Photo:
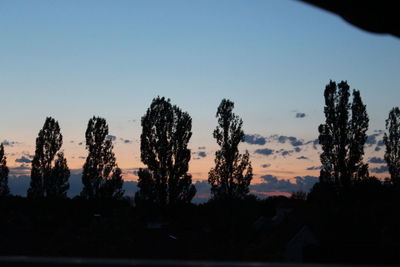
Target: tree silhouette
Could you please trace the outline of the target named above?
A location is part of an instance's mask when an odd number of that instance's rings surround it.
[[[50,197],[63,197],[63,198],[67,197],[67,192],[69,188],[69,185],[68,180],[70,176],[70,171],[67,165],[67,161],[64,156],[63,152],[59,152],[57,155],[57,158],[51,172],[52,174],[52,179],[48,182],[47,195]]]
[[[362,101],[359,91],[353,89],[353,102],[349,104],[350,90],[347,82],[342,81],[338,84],[330,80],[330,83],[326,86],[324,94],[325,100],[325,105],[324,110],[326,121],[319,126],[319,141],[322,146],[323,153],[320,156],[322,166],[320,178],[320,182],[332,182],[343,187],[349,185],[352,181],[361,179],[368,176],[368,164],[363,163],[364,147],[367,137],[366,133],[369,121],[365,106]]]
[[[213,199],[220,199],[224,200],[235,199],[243,199],[249,192],[249,186],[253,175],[248,150],[244,154],[240,154],[238,148],[239,143],[244,140],[244,133],[242,129],[243,120],[233,113],[234,103],[229,100],[223,99],[218,108],[216,115],[218,119],[218,125],[212,134],[221,148],[215,154],[215,167],[210,170],[208,181],[211,185],[211,191]]]
[[[399,185],[400,183],[400,110],[397,106],[389,112],[389,116],[386,122],[386,128],[388,132],[384,134],[383,141],[385,143],[386,149],[384,157],[387,163],[391,177],[392,184]]]
[[[8,178],[9,170],[7,166],[7,162],[5,154],[3,142],[0,145],[0,197],[3,197],[9,195]]]
[[[135,203],[148,202],[157,202],[158,200],[158,193],[156,189],[156,183],[151,171],[147,170],[149,169],[144,169],[140,168],[138,172],[138,184],[139,190],[136,192],[135,197]]]
[[[108,134],[109,132],[108,126],[105,119],[98,117],[94,117],[89,120],[85,136],[86,136],[86,148],[89,152],[83,167],[82,182],[84,186],[81,193],[81,197],[88,199],[113,198],[120,198],[123,194],[122,188],[123,182],[121,175],[121,170],[117,167],[114,153],[112,151],[113,148],[112,141]]]
[[[100,190],[101,192],[101,198],[106,199],[120,199],[122,198],[124,194],[124,190],[122,189],[123,185],[122,173],[121,169],[116,166],[110,178],[106,180]]]
[[[65,197],[69,186],[68,182],[69,176],[69,171],[66,160],[64,157],[63,153],[58,153],[62,145],[62,137],[59,125],[57,121],[51,117],[47,117],[43,127],[39,132],[36,142],[36,148],[34,157],[32,161],[31,178],[30,187],[28,190],[28,197],[32,198],[49,197]],[[54,161],[56,155],[57,153],[57,159]]]
[[[177,106],[171,104],[169,99],[157,97],[152,102],[146,113],[142,118],[141,123],[142,127],[141,142],[141,159],[143,163],[147,165],[147,169],[141,169],[139,172],[139,179],[138,184],[139,190],[134,197],[138,202],[143,201],[150,201],[162,206],[170,204],[175,204],[179,202],[189,203],[196,193],[196,189],[192,183],[191,175],[187,173],[190,159],[191,153],[187,146],[192,134],[191,130],[192,122],[191,118],[186,112],[182,112]]]

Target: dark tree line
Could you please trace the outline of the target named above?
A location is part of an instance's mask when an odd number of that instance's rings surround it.
[[[8,179],[9,170],[7,166],[7,162],[4,149],[4,146],[1,142],[0,147],[0,197],[4,197],[8,195],[9,194]]]
[[[92,117],[89,121],[86,133],[86,147],[89,151],[85,164],[83,168],[82,181],[84,186],[81,195],[82,198],[91,199],[120,199],[123,195],[122,187],[123,183],[121,170],[117,167],[115,157],[112,151],[112,144],[111,140],[107,139],[108,133],[108,126],[103,118]],[[70,173],[64,153],[60,151],[63,139],[58,122],[54,118],[48,117],[45,122],[37,137],[35,154],[32,161],[31,176],[30,186],[28,190],[28,197],[33,199],[44,198],[66,198],[69,187],[69,181]]]
[[[172,205],[179,203],[190,203],[196,192],[191,175],[188,171],[191,152],[188,146],[192,133],[192,120],[188,113],[183,111],[164,97],[156,97],[152,102],[146,113],[141,120],[142,129],[141,140],[141,160],[147,167],[139,170],[138,191],[135,196],[136,204],[148,202],[161,206]],[[320,156],[321,164],[320,183],[346,187],[369,177],[368,166],[363,160],[369,120],[365,105],[358,90],[351,90],[346,81],[338,83],[331,81],[324,90],[325,105],[324,109],[325,123],[319,126],[319,140],[323,151]],[[243,120],[233,112],[234,102],[223,98],[217,110],[216,115],[218,125],[212,134],[220,148],[215,154],[215,166],[208,172],[208,181],[211,186],[212,200],[227,200],[244,199],[249,193],[249,188],[253,175],[249,152],[239,153],[239,144],[244,141]],[[86,199],[121,199],[124,195],[122,173],[117,164],[106,119],[98,117],[94,117],[89,120],[85,136],[88,153],[83,169],[82,177],[83,189],[79,197]],[[61,150],[63,139],[58,122],[49,116],[37,136],[35,154],[32,161],[31,177],[28,198],[66,198],[69,187],[68,181],[70,174],[66,158]],[[400,185],[400,111],[397,107],[392,109],[386,122],[386,132],[383,140],[386,146],[385,159],[387,163],[393,184]],[[0,196],[9,195],[8,180],[8,172],[3,144],[0,148]]]
[[[191,118],[186,112],[182,112],[177,106],[171,104],[169,99],[157,97],[153,101],[150,107],[142,118],[141,151],[141,161],[147,165],[147,169],[140,169],[138,185],[139,189],[135,197],[137,203],[144,202],[152,202],[162,206],[174,204],[180,202],[189,203],[195,195],[196,190],[192,183],[191,175],[187,173],[192,152],[187,148],[191,135]],[[217,111],[218,125],[213,135],[221,149],[216,152],[215,167],[210,171],[208,180],[212,187],[211,191],[213,198],[222,200],[243,199],[249,192],[249,187],[252,177],[252,170],[248,152],[242,155],[238,150],[238,144],[244,140],[244,133],[242,129],[242,120],[232,112],[234,105],[231,101],[223,99]]]
[[[192,120],[188,113],[183,111],[164,97],[156,97],[152,102],[146,113],[142,118],[141,151],[141,160],[148,167],[139,170],[138,191],[135,196],[136,203],[150,202],[159,206],[174,205],[180,203],[190,203],[196,193],[196,189],[192,182],[192,176],[188,172],[191,152],[188,146],[191,137]],[[212,194],[214,199],[232,200],[245,198],[249,192],[249,187],[252,177],[252,170],[248,151],[243,154],[239,153],[238,146],[244,139],[244,133],[242,129],[242,120],[233,113],[234,103],[224,98],[217,110],[218,125],[213,134],[220,148],[216,153],[215,166],[209,173],[209,182],[212,187]],[[122,199],[124,192],[122,188],[123,184],[122,173],[116,162],[112,141],[109,137],[109,130],[105,119],[98,117],[94,117],[89,120],[85,135],[88,154],[83,168],[82,179],[83,187],[80,197],[84,199]],[[32,161],[31,180],[28,194],[28,198],[66,198],[69,187],[69,181],[70,171],[61,148],[63,139],[58,122],[49,116],[45,122],[37,137],[35,154]],[[0,193],[5,196],[9,192],[7,184],[8,170],[3,146],[0,148]]]

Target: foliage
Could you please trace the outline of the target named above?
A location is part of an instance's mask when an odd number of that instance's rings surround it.
[[[142,118],[141,123],[142,127],[141,142],[141,159],[143,163],[147,165],[147,169],[141,169],[139,172],[138,191],[135,197],[138,204],[141,201],[151,201],[162,206],[170,204],[175,204],[179,202],[189,203],[196,193],[196,189],[192,183],[191,175],[187,173],[188,171],[188,166],[191,156],[191,151],[187,147],[192,134],[191,130],[192,124],[191,117],[176,106],[171,104],[169,99],[157,97],[152,102],[146,113]]]
[[[388,132],[384,134],[383,141],[385,143],[386,149],[384,157],[387,163],[391,177],[391,182],[399,186],[400,182],[400,110],[397,106],[390,111],[388,119],[386,121],[386,129]]]
[[[320,178],[320,182],[332,182],[340,186],[346,186],[357,180],[364,178],[368,176],[368,164],[363,163],[364,147],[367,137],[366,133],[369,121],[365,106],[361,99],[359,91],[353,89],[353,101],[349,104],[349,85],[343,81],[338,84],[330,80],[330,83],[326,86],[324,94],[325,100],[325,105],[324,110],[326,121],[319,126],[319,141],[322,146],[323,153],[320,156],[322,166]]]
[[[123,194],[122,188],[123,182],[121,175],[121,170],[117,167],[115,155],[112,150],[113,148],[112,141],[109,135],[109,130],[105,118],[94,117],[89,120],[85,135],[86,137],[86,148],[89,152],[83,167],[82,182],[84,186],[81,193],[81,197],[88,199],[115,198],[120,198]]]
[[[238,148],[239,143],[244,140],[244,133],[242,129],[243,120],[233,113],[234,103],[229,100],[223,99],[217,110],[216,116],[218,119],[218,125],[214,131],[213,136],[216,140],[220,148],[215,154],[215,167],[210,170],[208,180],[211,185],[211,192],[214,199],[228,200],[233,199],[243,199],[249,192],[249,186],[253,175],[248,150],[244,154],[240,154]]]
[[[51,197],[65,197],[69,186],[68,182],[69,176],[69,171],[66,160],[64,157],[63,153],[59,152],[62,145],[62,136],[58,122],[54,119],[50,117],[47,117],[43,127],[39,132],[36,142],[36,148],[34,157],[32,161],[31,178],[31,182],[28,191],[28,197],[32,198]],[[54,159],[57,154],[57,158],[55,161]]]
[[[0,197],[3,197],[9,195],[8,178],[9,170],[7,166],[7,159],[5,155],[4,146],[1,142],[0,147]]]
[[[55,161],[54,166],[52,169],[51,174],[52,178],[48,183],[47,195],[50,197],[67,197],[67,192],[69,188],[69,185],[68,180],[70,176],[70,171],[67,165],[67,161],[65,157],[64,156],[63,152],[59,152],[57,155],[57,159]]]
[[[122,171],[120,168],[116,167],[113,172],[109,180],[108,178],[101,188],[101,197],[105,199],[122,199],[124,194],[124,190],[122,188],[123,186]]]

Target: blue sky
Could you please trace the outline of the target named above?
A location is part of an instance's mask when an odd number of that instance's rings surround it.
[[[131,147],[120,147],[119,157],[127,161],[137,162],[139,153],[137,143],[141,131],[139,121],[153,97],[159,95],[168,97],[193,117],[192,147],[207,146],[211,158],[215,147],[212,132],[216,125],[215,111],[222,98],[229,98],[235,102],[235,110],[243,119],[246,133],[268,136],[275,134],[284,135],[310,140],[317,137],[317,127],[323,120],[323,89],[330,80],[347,80],[352,88],[359,89],[370,116],[370,130],[384,129],[384,122],[391,107],[399,105],[400,40],[390,36],[371,34],[355,28],[336,16],[294,0],[242,1],[20,1],[1,0],[0,5],[0,92],[3,114],[0,118],[0,140],[14,140],[22,144],[13,150],[33,153],[35,138],[46,116],[53,116],[60,122],[66,142],[82,141],[88,119],[95,114],[108,119],[112,135],[132,140]],[[65,148],[77,157],[86,153],[83,149],[70,145]],[[304,112],[307,117],[300,119],[294,118],[297,112]],[[314,165],[319,163],[316,155]]]

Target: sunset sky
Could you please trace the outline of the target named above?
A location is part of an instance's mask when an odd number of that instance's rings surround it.
[[[136,180],[135,170],[141,166],[139,140],[141,131],[140,120],[154,97],[164,95],[193,118],[193,134],[190,144],[192,155],[190,170],[195,181],[205,180],[212,165],[217,147],[211,133],[216,126],[215,112],[222,98],[228,98],[235,102],[235,112],[243,119],[246,141],[240,148],[250,150],[255,176],[254,183],[277,183],[275,179],[288,179],[294,183],[296,176],[319,176],[319,148],[315,143],[318,125],[323,123],[323,89],[330,79],[337,81],[347,80],[351,87],[360,90],[370,118],[369,137],[364,160],[370,161],[370,172],[381,177],[386,175],[382,162],[384,148],[380,142],[389,110],[400,103],[400,40],[390,36],[370,34],[350,25],[337,16],[293,0],[227,1],[171,1],[73,1],[27,1],[1,0],[0,5],[0,97],[2,113],[0,117],[0,142],[4,143],[12,176],[29,172],[29,160],[34,152],[35,139],[47,115],[59,121],[64,139],[63,149],[67,157],[70,168],[78,172],[85,160],[84,135],[88,120],[94,115],[106,118],[113,136],[118,164],[124,169],[125,180]]]

